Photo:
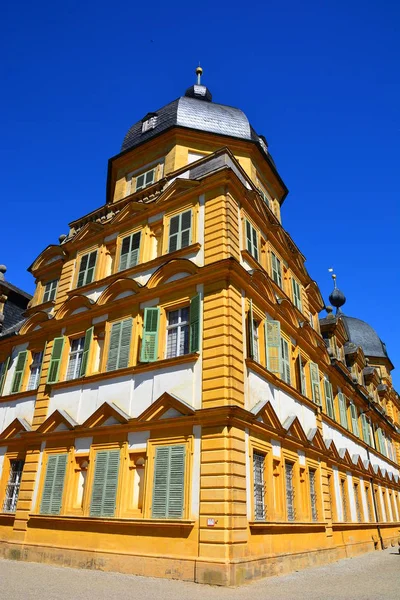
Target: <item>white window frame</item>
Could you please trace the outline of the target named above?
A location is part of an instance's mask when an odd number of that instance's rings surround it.
[[[154,183],[155,183],[156,177],[156,167],[154,167],[150,169],[139,174],[135,177],[135,192],[140,191],[148,187]],[[139,185],[139,181],[143,178],[143,183]],[[148,177],[151,173],[151,180],[150,177],[148,181]]]
[[[39,382],[43,359],[43,351],[38,352],[32,352],[32,361],[30,365],[30,371],[27,388],[27,391],[31,391],[37,389]]]
[[[257,230],[247,218],[245,220],[245,228],[246,248],[247,250],[255,260],[259,261],[259,234]],[[247,229],[250,228],[250,238],[248,235]]]
[[[23,469],[25,464],[23,460],[10,460],[10,469],[8,481],[3,506],[3,511],[7,513],[15,513],[18,500]],[[16,464],[22,468],[15,470],[13,468]],[[15,476],[13,480],[13,475]]]
[[[293,277],[292,278],[292,286],[293,299],[293,303],[298,309],[298,310],[302,311],[302,301],[301,286],[297,280]],[[294,289],[293,288],[296,288],[297,294],[296,296]]]
[[[54,280],[48,281],[44,286],[43,299],[43,303],[49,302],[54,300],[56,296],[59,279],[54,279]]]
[[[142,122],[142,133],[144,133],[153,129],[157,126],[158,115],[153,115],[147,119]]]
[[[190,352],[190,306],[185,306],[178,309],[172,309],[167,311],[166,343],[165,358],[173,358],[177,357],[182,356]],[[169,351],[168,338],[169,340],[169,332],[175,330],[173,329],[177,329],[177,333],[175,346],[172,355]],[[180,353],[180,349],[181,339],[184,334],[184,329],[186,326],[187,344],[187,352]],[[173,312],[178,312],[178,323],[169,324],[169,315]],[[188,313],[186,321],[182,320],[182,311],[187,309]]]
[[[260,324],[257,320],[253,318],[252,326],[253,340],[253,360],[259,363],[260,362],[259,341],[259,328]]]
[[[68,381],[76,379],[80,377],[80,371],[83,355],[85,339],[85,335],[79,338],[75,338],[70,340],[70,349],[69,353],[68,364],[65,378]],[[73,368],[73,375],[69,377],[69,371],[72,359],[76,361]],[[78,342],[78,346],[75,350],[73,347],[75,342]]]
[[[273,251],[271,251],[271,268],[272,278],[277,285],[282,289],[282,280],[283,282],[282,273],[282,265],[281,261]],[[277,268],[276,270],[274,267],[274,258]]]

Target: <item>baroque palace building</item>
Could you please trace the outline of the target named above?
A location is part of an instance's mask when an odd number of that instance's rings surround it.
[[[400,403],[391,381],[392,365],[385,347],[371,325],[341,313],[345,298],[335,286],[326,316],[318,318],[325,305],[318,288],[305,268],[305,258],[281,224],[281,205],[288,194],[263,137],[256,133],[241,110],[212,102],[211,92],[201,83],[199,67],[197,83],[176,100],[140,120],[127,132],[120,153],[109,160],[105,204],[71,223],[68,235],[43,250],[30,267],[37,288],[24,313],[0,333],[0,554],[4,557],[227,585],[351,556],[399,542],[400,520]]]

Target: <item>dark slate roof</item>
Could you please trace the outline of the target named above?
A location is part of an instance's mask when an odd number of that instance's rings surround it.
[[[174,126],[179,126],[257,142],[266,146],[265,141],[259,137],[250,124],[246,116],[240,109],[215,103],[205,99],[201,99],[188,96],[183,96],[150,114],[157,115],[157,123],[154,129],[142,133],[142,123],[145,118],[133,125],[127,133],[122,145],[121,151],[128,150]]]
[[[343,315],[342,318],[349,336],[350,341],[362,348],[364,353],[366,356],[386,358],[390,360],[387,353],[385,344],[381,340],[375,330],[367,323],[359,319]]]
[[[29,300],[32,298],[32,295],[15,286],[7,281],[3,280],[1,282],[0,280],[0,285],[21,296]]]

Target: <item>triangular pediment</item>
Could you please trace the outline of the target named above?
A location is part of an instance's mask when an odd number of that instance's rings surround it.
[[[341,460],[341,457],[337,448],[333,440],[331,439],[325,439],[324,441],[326,448],[333,458],[337,461]]]
[[[4,431],[0,433],[0,440],[7,440],[19,437],[21,433],[31,431],[31,427],[29,423],[25,419],[17,417],[8,425]]]
[[[75,244],[84,241],[103,230],[103,225],[96,222],[91,221],[85,224],[78,232],[74,237],[72,241],[74,245]]]
[[[109,426],[119,424],[124,424],[128,422],[130,418],[128,414],[127,414],[114,403],[105,402],[79,427],[86,428],[92,428],[102,426]]]
[[[341,461],[348,465],[352,467],[354,466],[352,459],[347,448],[339,448],[339,450],[338,450]]]
[[[60,431],[73,430],[77,425],[77,423],[66,411],[57,409],[43,422],[37,430],[38,433],[47,433],[55,431]]]
[[[282,430],[282,425],[270,401],[266,400],[261,402],[254,406],[251,412],[255,415],[256,420],[263,423],[268,427],[274,430]]]
[[[199,186],[201,184],[197,181],[184,178],[180,177],[179,173],[178,173],[175,180],[166,187],[158,197],[156,200],[156,204],[160,204],[168,201],[172,197],[176,198],[177,194],[178,194]],[[190,165],[187,166],[190,167]]]
[[[320,431],[317,427],[311,429],[308,433],[307,437],[309,441],[312,445],[315,448],[325,452],[326,450],[326,446],[324,440]]]
[[[195,409],[191,406],[182,400],[167,392],[164,392],[161,396],[142,413],[138,418],[138,422],[158,420],[162,419],[184,417],[194,415]]]
[[[287,417],[287,418],[283,424],[283,427],[286,431],[286,435],[301,441],[303,443],[308,443],[308,440],[303,428],[297,416],[292,415]]]
[[[118,212],[114,218],[110,221],[110,225],[122,224],[126,221],[129,221],[136,216],[141,214],[148,209],[148,205],[141,202],[131,201],[123,209]]]
[[[352,455],[352,461],[354,465],[355,465],[360,469],[364,470],[364,466],[361,458],[359,454],[356,454]]]

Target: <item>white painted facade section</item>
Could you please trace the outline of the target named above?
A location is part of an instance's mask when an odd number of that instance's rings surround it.
[[[279,458],[281,457],[281,442],[277,440],[271,439],[272,453],[273,456]]]
[[[270,383],[256,372],[248,368],[248,373],[246,385],[246,391],[249,404],[248,409],[251,410],[257,403],[269,400],[274,410],[282,423],[290,416],[294,415],[297,416],[306,434],[308,434],[309,430],[317,426],[316,416],[314,410],[289,395],[289,394]]]
[[[192,518],[198,518],[199,514],[200,500],[200,479],[201,457],[201,426],[196,424],[193,428],[193,434],[194,438],[193,441],[192,482],[192,492],[191,496],[192,502],[191,510],[192,514]]]
[[[21,398],[13,400],[11,399],[6,402],[8,403],[0,404],[0,433],[6,429],[15,418],[23,418],[30,424],[32,424],[35,404],[35,397],[31,397],[25,398]]]
[[[334,481],[334,486],[335,496],[336,502],[337,516],[338,521],[343,522],[344,518],[343,517],[343,507],[341,491],[340,484],[340,480],[338,468],[335,464],[332,468]]]
[[[114,403],[131,417],[137,417],[164,393],[168,392],[196,408],[195,404],[198,400],[196,395],[199,387],[201,388],[201,370],[197,365],[198,360],[193,362],[169,367],[155,368],[150,372],[118,376],[118,371],[114,378],[98,382],[89,382],[70,387],[60,388],[52,390],[50,397],[48,415],[52,414],[55,410],[64,410],[76,421],[81,425],[96,410],[105,402]]]
[[[147,431],[141,431],[128,433],[128,446],[129,450],[146,450],[147,442],[150,436],[150,431],[146,430]]]
[[[1,479],[2,473],[4,461],[4,457],[7,451],[7,446],[3,446],[1,447],[0,448],[0,481]]]
[[[43,456],[46,445],[46,442],[42,442],[41,446],[39,459],[38,462],[38,466],[33,494],[32,497],[32,501],[31,510],[34,511],[36,510],[36,506],[40,480],[41,472],[43,464]]]
[[[83,437],[79,438],[75,438],[74,446],[75,448],[75,454],[88,454],[90,450],[90,448],[93,442],[93,437]]]
[[[90,300],[94,302],[96,302],[107,286],[103,285],[93,290],[81,291],[77,287],[77,294],[80,294],[85,296]]]
[[[349,506],[350,510],[351,519],[353,522],[357,522],[357,515],[355,495],[354,493],[353,478],[351,472],[346,472],[347,479],[348,493]]]
[[[306,464],[306,459],[305,452],[301,450],[298,450],[297,453],[298,453],[299,461],[299,465],[301,466],[305,466]]]
[[[368,459],[367,451],[365,447],[353,440],[331,425],[324,422],[322,423],[323,429],[323,435],[324,439],[332,439],[334,442],[338,450],[341,448],[347,448],[351,457],[358,453],[363,461]],[[369,451],[371,463],[374,465],[379,465],[381,469],[385,469],[395,475],[395,474],[399,475],[399,470],[376,454],[372,448]]]
[[[380,503],[382,518],[385,523],[388,519],[386,513],[386,508],[384,503],[383,498],[382,488],[380,484],[378,484],[378,498]]]
[[[364,521],[369,521],[371,516],[373,515],[369,515],[368,504],[366,492],[364,479],[360,476],[360,490],[362,506],[364,517]]]

